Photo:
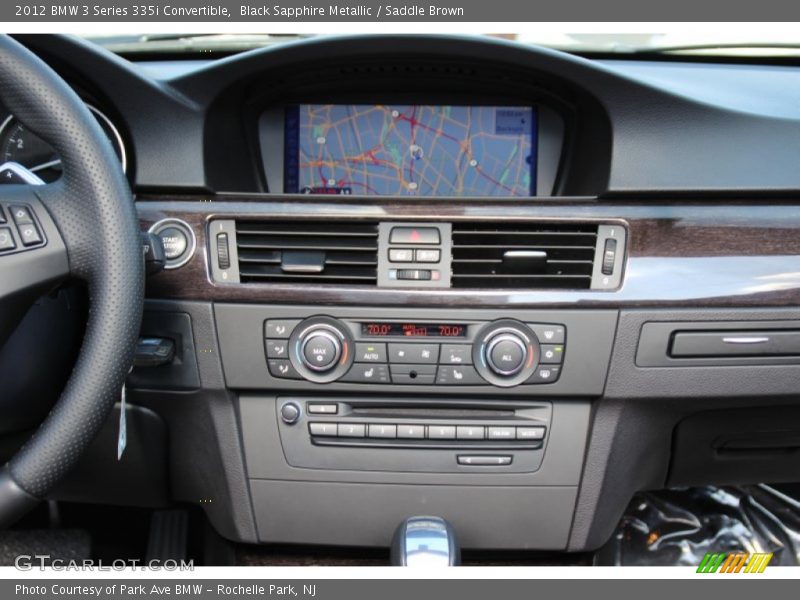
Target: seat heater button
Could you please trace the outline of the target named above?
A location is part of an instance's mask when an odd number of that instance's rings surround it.
[[[425,435],[425,427],[422,425],[398,425],[397,432],[397,437],[404,439],[424,439]]]
[[[327,423],[313,422],[309,424],[309,431],[312,436],[320,436],[333,437],[337,436],[337,423]]]
[[[488,440],[513,440],[516,438],[516,434],[515,427],[511,427],[490,426],[488,429]]]
[[[436,384],[443,385],[482,385],[487,383],[472,366],[466,366],[440,366],[437,373]]]
[[[437,440],[452,440],[456,439],[456,427],[448,425],[428,425],[428,439]]]
[[[509,466],[512,462],[512,456],[490,455],[483,456],[467,455],[458,455],[457,459],[458,465],[475,466]]]
[[[388,370],[385,365],[379,365],[355,363],[348,372],[339,381],[355,383],[390,383],[390,378]]]
[[[540,440],[544,438],[545,432],[545,427],[517,427],[516,432],[516,439],[521,440]]]
[[[365,424],[342,423],[338,425],[338,437],[343,437],[364,438],[366,435],[366,428]]]
[[[453,365],[472,364],[472,346],[468,345],[450,344],[444,344],[441,348],[440,358],[439,362],[442,364]]]
[[[368,430],[368,436],[371,438],[378,438],[393,439],[397,437],[397,425],[381,424],[370,424]]]

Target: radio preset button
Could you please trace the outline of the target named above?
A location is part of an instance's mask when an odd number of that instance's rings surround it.
[[[397,437],[397,425],[391,424],[370,424],[368,427],[368,436],[371,438],[376,438],[393,439]]]
[[[428,439],[435,440],[452,440],[456,439],[456,427],[449,425],[428,425]]]
[[[483,440],[485,437],[485,428],[482,426],[457,426],[457,439],[462,440]]]
[[[403,439],[424,439],[425,435],[425,426],[421,425],[398,425],[397,432],[397,437]]]
[[[309,431],[312,436],[320,436],[333,437],[337,436],[337,424],[328,422],[313,422],[309,424]]]
[[[338,437],[347,437],[362,438],[366,436],[366,427],[364,424],[344,423],[338,425]]]

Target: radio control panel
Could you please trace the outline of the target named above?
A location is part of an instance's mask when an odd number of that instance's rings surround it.
[[[486,322],[464,321],[419,321],[339,319],[327,316],[316,316],[306,319],[268,319],[264,321],[264,348],[269,374],[278,379],[301,380],[324,384],[338,381],[357,384],[514,387],[520,385],[537,385],[553,383],[559,379],[566,354],[567,328],[563,323],[524,322],[514,319],[502,319]]]

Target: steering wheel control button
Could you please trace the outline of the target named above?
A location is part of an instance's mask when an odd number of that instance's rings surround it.
[[[355,362],[360,363],[387,363],[387,349],[385,343],[355,343]]]
[[[421,344],[389,343],[389,357],[391,363],[418,364],[434,364],[438,362],[439,348],[438,344]]]
[[[540,363],[545,364],[561,364],[563,360],[564,350],[564,345],[548,345],[546,344],[541,346],[540,357]]]
[[[459,465],[472,466],[507,466],[512,464],[512,456],[504,455],[457,455],[457,461]]]
[[[385,365],[373,364],[355,363],[348,373],[342,377],[341,381],[353,383],[391,383],[388,369]]]
[[[313,422],[309,424],[309,431],[312,436],[336,437],[338,434],[338,427],[336,423],[324,422]]]
[[[307,336],[304,340],[302,349],[304,362],[307,367],[316,371],[324,371],[330,369],[338,359],[341,353],[341,345],[338,339],[332,334],[326,331],[315,331]]]
[[[390,238],[390,244],[405,244],[409,245],[422,244],[438,244],[441,242],[439,229],[434,227],[395,227],[391,229]]]
[[[271,375],[278,378],[287,379],[303,379],[289,360],[269,359],[268,362],[268,369]]]
[[[307,410],[308,414],[321,414],[334,415],[338,413],[338,405],[334,403],[330,404],[316,403],[309,403],[307,406]]]
[[[10,212],[14,221],[18,226],[30,224],[34,223],[31,212],[29,208],[25,206],[10,206]]]
[[[301,409],[295,402],[287,402],[281,406],[280,412],[281,420],[288,425],[293,425],[298,421],[301,415]]]
[[[288,341],[284,339],[266,339],[267,357],[270,358],[274,358],[287,359],[289,355],[288,350]]]
[[[0,252],[8,250],[12,250],[16,248],[16,245],[10,228],[5,227],[0,229]]]
[[[543,440],[545,433],[545,427],[540,427],[516,427],[516,440]]]
[[[31,223],[29,224],[25,224],[18,226],[18,232],[23,245],[27,247],[41,244],[43,240],[35,224]]]
[[[153,225],[149,230],[160,238],[164,249],[165,263],[165,269],[175,269],[187,264],[194,254],[196,247],[196,241],[194,233],[188,224],[178,219],[165,219]]]
[[[265,323],[265,338],[271,338],[288,339],[294,329],[300,322],[300,320],[267,320]]]
[[[487,357],[491,368],[499,375],[512,375],[518,372],[522,367],[527,356],[527,350],[524,341],[517,336],[512,334],[501,334],[492,339],[489,343],[487,351]]]
[[[480,385],[485,383],[476,370],[471,366],[440,366],[437,373],[436,384],[443,385]]]

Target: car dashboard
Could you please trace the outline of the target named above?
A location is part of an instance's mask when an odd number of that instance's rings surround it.
[[[176,501],[199,504],[221,535],[240,542],[388,546],[396,523],[416,514],[438,514],[453,524],[465,548],[583,551],[605,544],[634,492],[676,486],[791,480],[796,477],[800,366],[800,168],[799,72],[795,67],[592,59],[502,41],[444,36],[359,36],[305,40],[214,60],[127,61],[75,37],[19,36],[78,90],[102,123],[134,190],[141,227],[161,238],[165,252],[163,270],[148,277],[142,337],[173,340],[176,354],[169,364],[133,369],[126,389],[134,410],[129,464],[100,481],[87,473],[104,461],[92,456],[58,492],[59,497],[154,506]],[[9,115],[3,115],[0,140],[4,161],[19,163],[46,179],[58,177],[58,159]]]

